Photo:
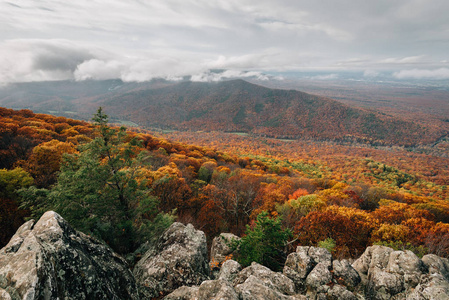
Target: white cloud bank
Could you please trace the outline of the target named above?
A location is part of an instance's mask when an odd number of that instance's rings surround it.
[[[124,56],[119,54],[92,48],[88,45],[80,45],[67,40],[10,40],[0,47],[0,82],[39,81],[64,80],[97,80],[120,79],[126,82],[139,82],[148,81],[154,78],[163,78],[169,80],[179,80],[186,76],[190,76],[195,81],[216,81],[229,78],[251,77],[266,81],[267,76],[258,71],[246,71],[267,55],[251,55],[226,57],[221,55],[214,59],[197,59],[180,54],[163,55],[156,53],[136,53],[132,56]],[[222,69],[222,72],[211,72],[210,69]]]
[[[324,0],[320,1],[264,0],[153,0],[149,1],[97,0],[80,0],[68,2],[60,0],[0,1],[0,82],[9,82],[71,79],[76,80],[120,78],[126,81],[143,81],[158,77],[174,79],[190,75],[202,80],[215,80],[218,76],[210,69],[226,69],[242,76],[252,72],[267,73],[271,72],[320,70],[332,74],[342,70],[366,70],[397,71],[399,76],[403,76],[402,70],[418,68],[430,70],[447,67],[448,58],[447,45],[449,38],[447,11],[449,6],[448,0],[346,1]]]
[[[449,68],[441,68],[432,70],[424,69],[419,69],[403,70],[393,73],[393,76],[399,79],[429,79],[440,80],[449,79]]]

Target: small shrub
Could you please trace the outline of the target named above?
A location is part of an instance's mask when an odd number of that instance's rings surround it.
[[[327,249],[331,254],[335,249],[336,245],[336,244],[335,240],[331,238],[326,238],[325,240],[318,242],[318,247]]]

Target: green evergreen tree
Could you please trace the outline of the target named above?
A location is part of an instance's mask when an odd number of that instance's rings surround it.
[[[292,234],[289,229],[283,230],[282,227],[281,218],[269,218],[268,213],[265,211],[258,215],[253,230],[248,224],[244,237],[232,246],[238,248],[238,254],[237,259],[244,267],[248,266],[254,261],[266,266],[275,271],[279,271],[285,262],[286,256],[284,249],[289,238],[291,238]]]
[[[106,242],[116,251],[120,253],[128,253],[136,249],[142,242],[156,238],[172,221],[172,216],[159,213],[157,198],[151,196],[144,179],[139,177],[139,170],[149,157],[148,152],[139,150],[139,142],[135,139],[126,142],[127,135],[124,128],[116,129],[107,126],[108,118],[100,108],[93,118],[97,127],[97,136],[93,141],[79,147],[79,153],[65,155],[63,161],[57,183],[46,195],[46,204],[36,213],[39,214],[48,209],[52,209],[59,213],[73,226],[79,230],[98,237]],[[22,196],[28,204],[36,202],[36,197],[45,196],[42,190],[30,189],[22,192]]]

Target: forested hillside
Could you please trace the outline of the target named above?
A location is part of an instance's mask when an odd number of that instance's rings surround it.
[[[170,129],[239,132],[245,132],[263,136],[282,138],[313,138],[323,140],[342,140],[375,144],[413,145],[432,142],[446,133],[442,130],[429,127],[373,111],[349,107],[334,100],[297,91],[272,89],[252,84],[242,80],[234,80],[226,82],[206,83],[185,82],[173,85],[133,91],[99,100],[95,104],[104,106],[114,115],[124,117],[144,126]]]
[[[38,217],[46,210],[55,210],[77,228],[106,242],[118,252],[124,254],[134,252],[143,241],[152,239],[175,219],[185,223],[189,222],[206,233],[209,240],[221,232],[245,233],[246,225],[253,229],[258,216],[281,221],[281,227],[291,232],[288,252],[298,245],[327,245],[336,257],[353,257],[361,254],[365,247],[374,243],[388,244],[396,248],[412,250],[419,254],[432,253],[449,258],[449,208],[446,182],[430,182],[415,173],[377,161],[375,157],[363,162],[363,174],[371,172],[373,180],[364,180],[371,176],[354,174],[349,180],[343,168],[329,168],[313,158],[306,160],[297,157],[279,158],[268,153],[244,153],[232,150],[228,153],[216,150],[216,146],[197,146],[171,141],[146,133],[111,127],[107,124],[107,117],[100,109],[91,123],[34,113],[28,110],[0,109],[0,116],[0,206],[1,248],[6,243],[24,219],[31,216]],[[438,192],[430,194],[427,187],[433,185]],[[334,161],[335,166],[343,164]]]
[[[143,127],[176,130],[243,132],[261,136],[281,138],[327,140],[352,143],[357,142],[374,145],[395,145],[412,146],[435,143],[449,132],[446,123],[432,119],[427,122],[419,121],[404,114],[390,114],[386,111],[380,112],[372,109],[351,107],[332,99],[313,95],[294,90],[271,89],[241,80],[234,80],[218,82],[172,82],[160,80],[144,83],[126,83],[116,80],[108,81],[64,82],[59,84],[49,83],[26,83],[8,86],[0,90],[0,105],[15,108],[30,108],[38,111],[89,119],[99,105],[103,107],[109,112],[111,119],[128,124],[136,123]]]

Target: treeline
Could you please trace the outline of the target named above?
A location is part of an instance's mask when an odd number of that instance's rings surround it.
[[[272,218],[280,218],[283,228],[292,231],[290,246],[293,250],[296,245],[317,245],[325,241],[332,241],[336,245],[332,248],[336,257],[352,257],[360,254],[365,247],[373,243],[385,243],[423,253],[427,252],[449,257],[449,205],[447,199],[437,199],[382,185],[333,178],[333,170],[313,161],[273,159],[263,156],[230,154],[209,148],[168,141],[151,135],[108,126],[106,116],[99,111],[93,124],[57,117],[35,114],[30,111],[17,111],[2,109],[0,113],[1,131],[1,152],[6,161],[0,172],[1,204],[0,210],[1,246],[5,244],[26,216],[36,217],[47,209],[54,209],[78,228],[103,240],[120,253],[130,253],[137,249],[139,244],[164,228],[175,218],[182,222],[189,222],[205,232],[210,239],[221,232],[231,232],[242,236],[248,226],[252,228],[258,215],[263,212]],[[381,166],[377,161],[366,161],[369,167],[384,172],[395,173],[396,187],[414,179],[389,166]],[[19,140],[26,140],[25,147],[20,147]]]

